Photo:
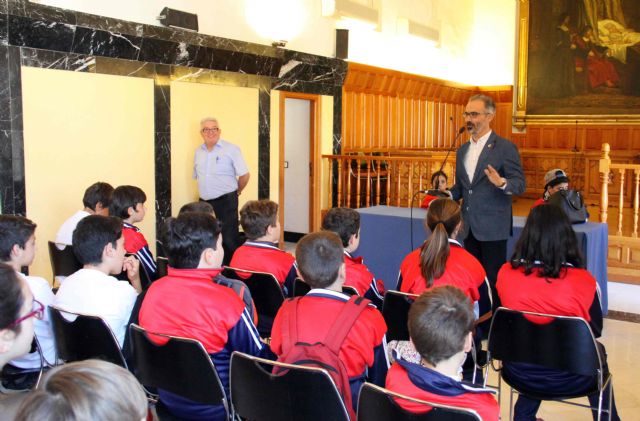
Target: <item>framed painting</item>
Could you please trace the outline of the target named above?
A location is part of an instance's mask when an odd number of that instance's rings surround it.
[[[640,0],[518,0],[517,51],[517,77],[515,89],[514,124],[520,127],[532,122],[565,124],[570,123],[621,124],[640,123]]]

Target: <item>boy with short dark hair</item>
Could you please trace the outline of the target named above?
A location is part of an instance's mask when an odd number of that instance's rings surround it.
[[[247,238],[246,242],[235,251],[229,265],[234,268],[273,274],[283,289],[285,296],[291,296],[293,292],[293,284],[297,274],[295,264],[295,258],[290,254],[278,248],[278,242],[280,238],[281,227],[278,218],[278,204],[270,200],[249,201],[243,206],[240,212],[240,222]]]
[[[106,216],[109,215],[109,208],[111,201],[111,196],[114,190],[110,184],[103,182],[97,182],[86,188],[83,198],[84,209],[77,212],[64,222],[60,228],[56,236],[55,242],[61,250],[66,245],[72,245],[72,235],[79,221],[85,217],[94,214]]]
[[[24,217],[11,215],[0,215],[0,261],[12,267],[18,276],[24,280],[33,294],[34,299],[42,303],[45,308],[43,320],[34,319],[34,326],[35,334],[38,339],[46,365],[54,366],[56,362],[55,353],[55,342],[47,308],[54,301],[54,295],[48,282],[44,278],[33,276],[27,276],[21,273],[21,268],[30,266],[35,258],[35,234],[36,224]],[[39,368],[41,363],[39,353],[35,351],[13,360],[8,363],[19,369],[31,371]],[[33,384],[37,378],[37,372]]]
[[[152,282],[157,279],[157,266],[146,239],[139,229],[134,224],[140,222],[144,219],[146,212],[146,208],[144,204],[146,201],[146,194],[139,188],[135,186],[125,185],[116,188],[112,195],[112,201],[110,207],[110,215],[123,219],[123,233],[126,253],[135,254],[139,261],[150,282]]]
[[[299,271],[304,280],[313,288],[306,296],[293,299],[297,301],[297,314],[291,314],[290,305],[283,305],[275,318],[272,331],[271,350],[280,357],[283,355],[283,345],[288,327],[284,321],[296,316],[298,331],[297,341],[311,344],[323,341],[334,324],[341,323],[337,318],[351,297],[341,292],[346,273],[341,239],[333,232],[323,231],[305,235],[298,243],[296,249],[296,256]],[[383,317],[370,303],[359,315],[342,344],[339,353],[340,360],[344,362],[348,373],[353,409],[356,408],[360,386],[367,381],[383,386],[388,366],[385,334],[387,329]]]
[[[409,312],[408,326],[411,339],[421,358],[421,364],[409,362],[396,355],[396,361],[388,372],[386,386],[390,390],[414,398],[440,404],[466,408],[474,410],[485,420],[498,420],[500,411],[491,389],[478,388],[467,386],[460,381],[461,368],[472,345],[472,331],[475,318],[469,298],[458,288],[451,286],[442,286],[427,291],[420,295],[412,305]],[[411,412],[420,413],[430,411],[430,407],[397,398],[398,405]]]
[[[210,214],[216,217],[215,212],[212,205],[205,201],[195,201],[186,204],[181,207],[179,211],[179,215],[188,212],[202,212]]]
[[[358,248],[360,241],[360,214],[355,210],[348,208],[339,207],[330,209],[325,216],[322,223],[322,229],[334,232],[340,236],[344,250],[346,270],[346,275],[345,286],[349,286],[355,288],[360,296],[367,298],[381,311],[384,293],[384,284],[381,280],[377,280],[363,262],[363,257],[353,257],[352,253]]]
[[[54,305],[70,312],[94,315],[103,318],[112,330],[120,345],[124,342],[126,327],[138,294],[141,290],[138,261],[134,256],[125,257],[123,229],[122,221],[118,218],[110,216],[90,215],[80,221],[73,235],[74,253],[84,267],[66,278],[55,296]],[[120,281],[112,276],[121,273],[124,269],[130,282]]]
[[[224,252],[222,245],[221,225],[210,213],[187,212],[166,221],[163,234],[163,243],[169,259],[168,275],[154,282],[147,291],[139,315],[140,326],[153,332],[196,339],[202,343],[214,364],[228,398],[229,394],[229,365],[232,352],[236,350],[253,355],[268,352],[259,339],[259,335],[246,306],[233,289],[220,285],[213,281],[221,277]],[[160,400],[178,417],[190,419],[225,419],[223,405],[207,405],[194,402],[164,390],[159,390]]]

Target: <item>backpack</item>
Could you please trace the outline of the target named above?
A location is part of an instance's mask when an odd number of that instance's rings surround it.
[[[227,287],[232,289],[239,297],[243,302],[248,311],[251,318],[255,325],[258,326],[258,314],[255,307],[250,291],[244,282],[234,279],[228,278],[220,274],[213,278],[213,282],[219,285]]]
[[[550,196],[547,203],[553,205],[559,206],[566,214],[571,224],[586,223],[589,215],[580,192],[576,190],[571,189],[569,190],[560,190]]]
[[[347,369],[344,363],[339,357],[339,352],[342,344],[358,318],[371,301],[359,296],[351,296],[342,309],[323,341],[311,344],[298,341],[297,315],[299,301],[306,297],[298,297],[284,301],[283,308],[282,336],[282,354],[278,361],[289,364],[309,366],[325,369],[331,377],[342,397],[346,408],[351,419],[355,420],[355,413],[353,409],[349,379]],[[283,374],[286,370],[274,366],[274,374]]]

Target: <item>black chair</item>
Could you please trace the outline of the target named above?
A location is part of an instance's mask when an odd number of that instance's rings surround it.
[[[605,375],[603,368],[603,359],[598,350],[598,345],[589,325],[584,319],[577,317],[560,316],[521,311],[500,307],[494,314],[489,333],[488,350],[490,360],[499,360],[503,363],[527,363],[578,375],[591,376],[596,379],[592,389],[579,395],[563,396],[532,390],[517,379],[500,369],[499,386],[503,379],[511,388],[510,399],[510,419],[512,419],[513,390],[535,399],[560,401],[569,404],[598,410],[598,420],[603,412],[609,412],[602,408],[603,393],[606,387],[612,386],[611,374]],[[567,402],[563,400],[589,395],[593,393],[599,393],[599,408],[592,408],[588,405]],[[532,317],[545,317],[544,323],[536,323],[531,320]],[[608,407],[611,408],[611,392]]]
[[[299,296],[303,296],[307,294],[312,288],[300,278],[296,278],[294,282],[293,289],[293,297]],[[353,295],[359,295],[357,290],[353,287],[343,285],[342,292],[350,296]]]
[[[166,257],[162,257],[158,256],[156,259],[157,270],[158,278],[161,278],[167,275],[168,271],[168,260]]]
[[[67,244],[61,251],[57,246],[55,242],[49,241],[48,246],[53,276],[68,276],[74,273],[78,270],[82,268],[82,264],[77,259],[73,250],[73,246]]]
[[[456,421],[481,421],[481,418],[476,411],[466,408],[455,407],[433,403],[417,399],[402,395],[369,383],[365,383],[361,388],[358,402],[357,421],[435,421],[439,420]],[[401,399],[431,407],[432,409],[427,412],[419,413],[412,413],[401,408],[396,401],[396,399]]]
[[[226,267],[221,274],[226,277],[239,280],[245,283],[249,289],[257,311],[259,324],[257,327],[259,332],[262,337],[270,337],[273,321],[279,309],[284,301],[284,294],[275,276],[269,273],[258,272]]]
[[[113,333],[104,320],[99,317],[71,312],[50,305],[49,310],[56,345],[57,357],[67,362],[79,361],[89,359],[101,359],[118,365],[127,369],[126,363],[117,340]],[[72,321],[67,320],[63,314],[67,314],[76,319]]]
[[[148,332],[137,324],[130,324],[129,331],[131,341],[135,375],[143,386],[165,390],[195,402],[206,405],[223,405],[228,415],[230,411],[227,399],[221,382],[215,369],[214,365],[202,344],[197,340],[154,333],[150,334],[164,338],[167,342],[161,345],[155,343],[150,340]],[[157,408],[160,419],[173,418],[166,407],[159,401]]]
[[[326,371],[318,368],[280,363],[259,358],[234,351],[231,358],[230,375],[231,401],[236,412],[241,418],[254,421],[287,420],[299,420],[312,421],[316,420],[349,421],[348,413],[341,397],[332,379]],[[275,375],[271,373],[274,366],[286,368],[286,373]]]
[[[419,295],[405,293],[398,291],[389,290],[385,292],[382,309],[382,314],[387,325],[387,332],[386,337],[388,342],[395,340],[399,340],[406,341],[410,339],[407,325],[408,319],[408,312],[412,304]]]

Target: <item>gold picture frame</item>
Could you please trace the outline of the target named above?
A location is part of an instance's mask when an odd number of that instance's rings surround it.
[[[634,82],[631,76],[621,73],[617,86],[607,80],[607,85],[592,87],[591,68],[587,68],[587,59],[583,59],[582,70],[578,66],[578,53],[572,51],[576,84],[580,81],[585,92],[578,93],[577,88],[572,96],[549,98],[544,97],[536,87],[545,85],[545,80],[556,82],[559,77],[552,67],[545,65],[545,56],[549,61],[559,57],[557,44],[552,44],[548,41],[559,27],[557,21],[548,19],[549,14],[556,13],[560,19],[563,14],[571,17],[569,13],[558,14],[558,11],[567,6],[574,9],[574,15],[582,19],[582,29],[570,38],[576,40],[592,27],[584,23],[586,13],[576,9],[585,7],[582,2],[568,2],[561,0],[518,0],[516,33],[517,75],[514,88],[513,121],[515,127],[523,127],[529,124],[617,124],[640,124],[640,91],[640,79]],[[609,49],[593,42],[593,49],[597,48],[602,51],[602,66],[612,68],[615,74],[617,68],[636,75],[640,68],[640,61],[636,61],[636,57],[640,58],[640,42],[632,47],[633,67],[625,68],[629,63],[621,63],[608,56]],[[631,0],[632,7],[640,7],[640,0]],[[595,5],[599,2],[621,0],[594,0]],[[640,37],[640,33],[633,32],[633,36]],[[631,100],[629,106],[624,100],[628,98]],[[532,19],[537,24],[532,29]],[[640,31],[640,24],[638,24],[636,30]],[[604,28],[601,35],[604,40]],[[577,49],[572,43],[571,49]],[[592,22],[605,21],[601,19]]]

